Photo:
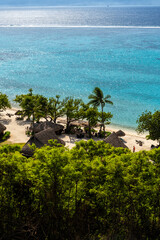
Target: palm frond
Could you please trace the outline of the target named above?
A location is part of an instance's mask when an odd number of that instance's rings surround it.
[[[94,100],[88,101],[90,102],[87,104],[92,105],[95,107],[98,107],[100,105],[99,101],[92,99]]]
[[[105,100],[105,103],[112,105],[113,105],[113,102],[109,100]]]
[[[105,95],[104,102],[112,105],[113,105],[113,102],[107,99],[111,98],[110,94],[109,96],[108,94],[106,97]]]
[[[104,98],[103,93],[101,89],[97,87],[96,86],[94,90],[93,91],[93,93],[99,98],[103,98],[103,96]]]
[[[113,102],[108,100],[104,102],[108,103],[107,104],[113,105]]]
[[[102,110],[103,109],[105,105],[105,103],[107,103],[113,105],[113,102],[107,99],[110,99],[111,97],[110,95],[106,95],[104,98],[103,92],[100,88],[96,87],[95,86],[95,90],[94,88],[92,95],[91,93],[88,98],[92,100],[89,103],[89,105],[94,105],[92,106],[97,107],[101,105]]]
[[[111,97],[111,95],[107,94],[109,95],[106,95],[104,99],[112,98]]]
[[[97,96],[93,94],[90,94],[88,97],[88,99],[95,99],[96,101],[97,97]]]

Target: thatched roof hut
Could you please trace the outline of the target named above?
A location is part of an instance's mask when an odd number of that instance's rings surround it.
[[[87,127],[88,125],[88,121],[80,120],[78,120],[78,122],[79,126],[83,127]]]
[[[78,120],[80,121],[75,121],[71,122],[70,126],[71,124],[71,126],[80,127],[87,127],[88,126],[88,122],[86,121]]]
[[[65,145],[65,142],[62,140],[57,137],[59,136],[57,136],[52,128],[48,128],[48,129],[42,131],[38,133],[37,133],[29,139],[27,143],[26,143],[22,149],[22,154],[27,157],[31,157],[33,155],[33,151],[30,147],[30,145],[35,144],[37,148],[40,148],[44,146],[44,145],[48,145],[49,147],[49,145],[48,141],[51,140],[57,140],[59,144]]]
[[[125,134],[122,130],[120,130],[116,132],[116,134],[118,137],[122,137],[126,135]]]
[[[116,147],[128,148],[122,141],[122,140],[118,138],[117,134],[114,132],[104,140],[107,144],[108,143],[113,146]]]
[[[6,128],[1,122],[0,125],[0,134],[4,134],[3,133],[6,129]]]
[[[53,123],[53,122],[46,121],[44,122],[35,123],[31,128],[32,131],[34,126],[34,132],[37,133],[38,133],[49,128],[52,128],[57,135],[60,135],[62,132],[64,128],[64,126],[62,125]]]

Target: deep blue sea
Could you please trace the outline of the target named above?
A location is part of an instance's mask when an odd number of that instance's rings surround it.
[[[108,105],[105,110],[113,112],[112,124],[117,124],[127,127],[136,128],[136,118],[144,111],[149,110],[154,111],[160,108],[160,7],[147,7],[113,8],[109,7],[103,8],[97,7],[64,7],[58,8],[10,8],[0,10],[0,91],[7,94],[12,101],[17,94],[26,93],[31,86],[35,93],[43,94],[49,98],[58,94],[63,98],[67,96],[80,97],[86,102],[88,101],[88,96],[96,86],[100,87],[104,93],[112,95],[113,106]]]

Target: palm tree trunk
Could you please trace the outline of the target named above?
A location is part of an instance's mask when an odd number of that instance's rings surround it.
[[[91,138],[91,130],[90,121],[88,121],[88,125],[89,133],[89,138]]]
[[[105,126],[104,121],[103,110],[103,106],[101,104],[102,114],[102,122],[103,130],[105,133]]]
[[[55,111],[54,116],[54,122],[56,125],[56,122],[57,116]]]
[[[34,128],[35,116],[33,112],[33,116],[31,117],[33,117],[32,122],[33,128],[32,133],[33,137],[35,134]]]
[[[70,121],[67,115],[67,120],[66,129],[66,133],[69,133],[70,129]]]

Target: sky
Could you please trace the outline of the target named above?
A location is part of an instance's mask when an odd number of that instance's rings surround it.
[[[29,6],[33,6],[37,5],[42,6],[46,5],[47,6],[72,6],[70,5],[77,6],[94,6],[115,5],[160,5],[160,0],[0,0],[0,5],[3,6],[24,6],[28,5]]]

